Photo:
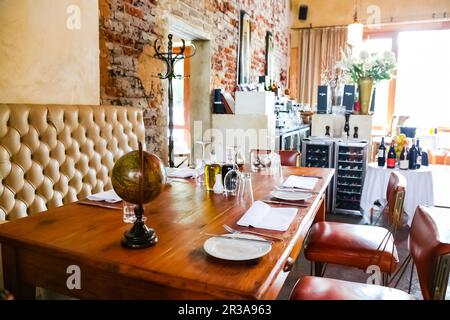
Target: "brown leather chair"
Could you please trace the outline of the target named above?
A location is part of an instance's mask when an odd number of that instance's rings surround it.
[[[445,299],[445,292],[447,287],[450,256],[450,245],[448,241],[449,232],[448,227],[445,234],[439,234],[442,230],[438,218],[432,214],[428,208],[419,206],[416,210],[412,224],[409,239],[410,256],[416,267],[422,294],[424,299],[428,300],[433,299]],[[291,294],[290,299],[295,300],[408,300],[415,299],[405,292],[393,288],[389,288],[382,286],[360,283],[356,283],[345,281],[311,276],[307,276],[298,281]]]
[[[300,154],[298,151],[294,150],[281,150],[277,153],[280,155],[281,161],[281,165],[284,166],[299,166],[299,162]]]
[[[316,222],[311,228],[309,232],[305,248],[305,257],[314,263],[315,267],[315,275],[323,275],[323,264],[328,263],[350,266],[365,270],[372,265],[378,265],[385,276],[395,271],[399,261],[394,241],[393,234],[387,229],[383,227],[370,225],[360,225],[332,222]],[[390,178],[387,190],[388,207],[384,211],[391,230],[395,233],[396,225],[402,218],[404,194],[405,194],[406,182],[405,178],[400,174],[393,171]],[[385,283],[388,277],[384,277]]]

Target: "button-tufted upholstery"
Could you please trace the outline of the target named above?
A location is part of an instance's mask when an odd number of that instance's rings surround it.
[[[100,192],[111,188],[109,177],[115,161],[124,154],[138,148],[138,141],[144,141],[144,129],[142,111],[137,108],[110,106],[29,105],[0,104],[0,220],[12,220],[75,201],[90,194]]]

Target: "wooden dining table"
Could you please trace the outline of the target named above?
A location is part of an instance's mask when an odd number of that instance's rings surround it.
[[[252,230],[280,237],[283,241],[274,241],[270,252],[257,260],[237,262],[217,259],[208,255],[203,248],[204,242],[210,237],[206,234],[225,234],[224,223],[238,230],[249,230],[236,224],[245,211],[234,198],[206,191],[204,186],[197,186],[194,179],[173,179],[156,199],[144,206],[148,226],[155,229],[159,240],[155,246],[144,249],[127,249],[121,246],[122,235],[132,226],[123,222],[121,210],[72,203],[0,225],[4,280],[5,287],[20,299],[33,299],[37,285],[71,297],[86,299],[276,299],[300,252],[308,231],[313,222],[325,220],[326,190],[334,173],[334,169],[291,167],[283,167],[283,175],[304,175],[320,177],[311,198],[305,201],[306,207],[296,207],[298,212],[288,230],[283,232],[252,228]],[[276,183],[271,176],[252,172],[252,182],[255,201],[267,198]],[[67,285],[76,268],[79,272],[79,288]]]

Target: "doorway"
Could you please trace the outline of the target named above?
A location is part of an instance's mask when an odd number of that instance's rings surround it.
[[[183,79],[174,79],[173,83],[174,105],[174,143],[175,167],[183,167],[192,165],[195,159],[201,158],[202,150],[201,146],[194,142],[208,140],[205,134],[211,127],[211,91],[211,52],[210,35],[202,30],[189,24],[177,17],[168,16],[169,32],[174,35],[174,53],[182,44],[181,39],[186,40],[186,56],[192,54],[191,50],[195,50],[195,55],[189,59],[179,61],[175,66],[175,74],[183,75]]]

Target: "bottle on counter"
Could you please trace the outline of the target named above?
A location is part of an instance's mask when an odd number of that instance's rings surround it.
[[[378,166],[382,167],[385,165],[386,159],[386,148],[384,142],[384,137],[382,137],[382,140],[378,150],[378,154],[377,158],[378,162]]]
[[[416,169],[420,169],[420,168],[422,164],[422,150],[419,143],[419,139],[417,139],[416,142],[417,154],[416,165]]]
[[[409,167],[410,170],[415,170],[417,167],[417,150],[415,142],[415,139],[412,140],[412,145],[409,151],[408,157]]]
[[[392,169],[394,169],[396,165],[396,156],[394,144],[394,141],[392,141],[387,157],[387,168]]]
[[[409,166],[408,156],[408,152],[406,146],[405,146],[401,152],[400,156],[399,167],[402,170],[408,170]]]

